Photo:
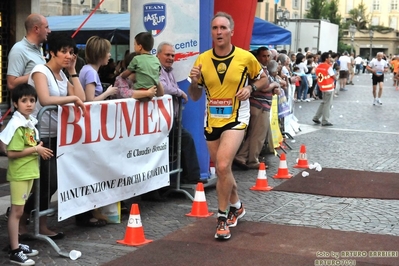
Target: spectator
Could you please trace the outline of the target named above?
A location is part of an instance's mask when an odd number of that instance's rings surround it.
[[[316,75],[323,78],[318,80],[318,86],[322,94],[322,100],[314,117],[313,118],[313,122],[317,124],[322,124],[322,126],[333,126],[333,124],[329,122],[331,106],[332,106],[334,89],[335,83],[335,73],[332,67],[332,61],[331,56],[328,52],[321,54],[321,59],[322,63],[319,64],[316,69]],[[322,121],[319,119],[322,118]]]
[[[159,81],[159,77],[161,68],[159,61],[157,58],[150,54],[151,49],[153,48],[154,42],[153,36],[148,32],[141,32],[135,36],[134,44],[134,48],[137,55],[133,59],[129,64],[126,70],[121,73],[122,78],[129,78],[134,81],[134,88],[137,90],[148,89],[153,86],[157,86],[157,96],[163,96],[164,92],[162,86]]]
[[[116,76],[115,77],[114,71],[115,73],[115,68],[116,66],[113,58],[110,58],[107,64],[102,66],[100,66],[99,71],[98,71],[100,79],[102,83],[110,84],[110,85],[114,84]]]
[[[179,88],[174,76],[172,66],[174,62],[175,51],[172,44],[167,42],[162,42],[158,45],[157,52],[157,56],[161,64],[161,71],[160,80],[165,94],[173,95],[173,99],[175,111],[175,115],[177,115],[179,111],[179,104],[180,98],[183,99],[183,103],[187,103],[188,97],[186,93]],[[196,184],[199,182],[206,182],[207,179],[201,180],[199,164],[194,140],[189,131],[182,127],[181,130],[181,163],[183,171],[181,178],[181,183]],[[176,125],[174,124],[171,130],[176,130]],[[176,134],[170,134],[170,138],[173,135],[177,137]],[[176,141],[172,141],[169,143],[177,143]]]
[[[133,54],[128,51],[130,50],[126,50],[124,56],[124,58],[118,62],[115,68],[115,73],[114,71],[115,76],[119,76],[127,67],[130,62],[131,61],[126,61],[126,59],[129,55]]]
[[[103,91],[103,87],[101,83],[98,71],[100,67],[107,64],[110,57],[110,53],[111,45],[109,41],[103,38],[96,36],[92,36],[87,40],[85,50],[85,56],[87,64],[82,68],[79,76],[79,80],[83,88],[87,102],[104,100],[111,96],[116,95],[118,88],[110,85],[104,93]],[[88,211],[83,213],[82,213],[75,216],[77,225],[82,226],[90,226],[94,227],[99,226],[103,226],[107,224],[106,220],[95,218],[92,211]]]
[[[299,71],[294,73],[302,78],[301,79],[300,85],[297,91],[297,101],[304,101],[308,102],[311,101],[307,98],[308,90],[308,82],[306,74],[308,72],[307,63],[305,56],[302,54],[297,54],[296,59],[295,66],[298,67]]]
[[[129,98],[139,99],[144,98],[151,98],[155,97],[156,93],[156,85],[151,88],[147,90],[134,90],[133,83],[129,78],[123,78],[119,75],[120,76],[117,76],[115,81],[114,86],[118,88],[118,90],[115,96],[116,99]],[[136,55],[136,53],[134,52],[126,56],[124,60],[126,62],[123,64],[129,64]]]
[[[344,86],[348,83],[347,82],[349,75],[349,70],[352,66],[352,63],[350,57],[348,56],[348,52],[345,51],[342,56],[339,57],[339,64],[340,66],[339,75],[340,91],[345,91],[349,90]]]
[[[103,38],[97,36],[93,36],[88,39],[86,43],[85,54],[86,64],[81,70],[79,76],[80,83],[82,84],[86,97],[86,101],[98,101],[107,99],[107,98],[116,94],[118,88],[113,86],[112,84],[104,91],[98,72],[100,67],[107,64],[110,56],[111,45],[109,41]]]
[[[38,101],[35,106],[34,115],[37,115],[40,109],[44,106],[72,103],[80,109],[84,115],[86,110],[83,102],[85,98],[84,92],[76,73],[75,66],[77,57],[74,53],[75,42],[69,36],[54,33],[49,36],[48,44],[51,57],[49,61],[46,65],[42,64],[36,65],[31,72],[28,83],[36,88],[38,97]],[[40,164],[40,188],[49,187],[49,194],[44,192],[40,194],[40,210],[46,210],[50,199],[57,189],[57,167],[56,158],[55,156],[48,160],[41,159]],[[51,116],[45,115],[41,118],[41,137],[43,142],[43,146],[52,149],[54,154],[57,154],[57,129],[58,117],[56,112],[52,112]],[[27,233],[26,220],[31,212],[34,208],[35,190],[29,198],[28,198],[20,224],[19,231],[21,235]],[[61,231],[57,233],[47,227],[47,215],[40,216],[39,233],[54,239],[59,239],[65,237]],[[71,77],[69,82],[63,70],[65,67]]]
[[[11,92],[17,85],[27,83],[30,74],[34,66],[38,64],[45,64],[47,60],[42,53],[42,43],[46,41],[49,33],[51,32],[46,18],[39,14],[33,13],[26,18],[25,23],[26,36],[20,41],[14,44],[8,55],[7,80],[7,87]],[[8,217],[9,207],[6,212],[6,217]],[[11,110],[15,109],[11,102]],[[0,142],[0,147],[4,147],[4,144]],[[4,155],[6,155],[6,151],[4,151]]]
[[[34,261],[27,256],[34,256],[38,254],[37,250],[32,249],[27,245],[19,243],[18,230],[19,221],[23,213],[24,207],[26,200],[25,196],[30,194],[35,179],[39,178],[39,171],[38,156],[40,156],[45,160],[50,159],[53,155],[51,150],[44,147],[42,142],[37,145],[38,132],[35,127],[37,120],[31,115],[37,100],[37,94],[35,88],[27,84],[19,84],[14,88],[12,96],[12,101],[16,110],[13,115],[6,128],[0,135],[1,140],[7,145],[9,161],[8,164],[7,179],[10,183],[11,206],[11,211],[8,218],[8,231],[10,243],[9,250],[10,254],[9,257],[11,263],[15,263],[21,265],[35,265]]]
[[[268,76],[270,84],[265,88],[251,93],[250,102],[250,114],[251,116],[248,127],[246,137],[243,143],[235,156],[233,163],[243,170],[254,169],[259,169],[259,163],[260,165],[259,156],[265,142],[267,139],[269,144],[272,143],[272,138],[270,128],[270,112],[273,93],[277,93],[279,87],[277,83],[272,83],[267,68],[267,66],[270,61],[270,51],[265,47],[259,47],[257,58],[263,69],[264,73]],[[270,151],[274,151],[274,147],[269,147]]]
[[[349,75],[348,82],[347,81],[346,85],[354,85],[353,81],[354,73],[355,62],[354,59],[354,53],[351,53],[349,57],[350,59]]]
[[[355,74],[358,75],[362,69],[363,65],[362,64],[363,59],[359,55],[354,59],[355,63],[355,66],[356,70]]]
[[[7,88],[12,91],[18,84],[27,83],[30,74],[34,66],[38,64],[45,64],[46,61],[42,52],[42,45],[47,39],[48,34],[51,32],[46,18],[41,15],[33,13],[26,18],[25,22],[26,36],[20,41],[15,44],[10,51],[8,57],[7,80]]]

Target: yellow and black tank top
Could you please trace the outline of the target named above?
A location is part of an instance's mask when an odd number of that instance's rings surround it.
[[[240,89],[248,84],[248,79],[259,79],[262,70],[261,66],[255,57],[249,52],[243,49],[233,46],[232,52],[228,55],[222,57],[215,55],[213,48],[199,55],[194,64],[195,66],[202,65],[201,72],[201,76],[198,82],[199,87],[205,90],[207,103],[204,127],[208,129],[212,127],[222,127],[227,124],[234,122],[239,122],[248,125],[250,113],[249,100],[241,101],[237,99],[235,95]]]

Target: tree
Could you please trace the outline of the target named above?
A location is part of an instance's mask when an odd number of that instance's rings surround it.
[[[358,7],[353,9],[349,11],[350,18],[348,19],[350,20],[349,23],[353,24],[358,28],[356,29],[362,30],[367,29],[367,26],[370,22],[370,14],[369,17],[366,15],[366,7],[362,0],[362,2],[358,5]]]
[[[338,6],[339,4],[339,0],[330,0],[325,6],[323,10],[323,16],[328,19],[331,23],[341,26],[341,22],[342,18],[339,12]]]
[[[320,19],[322,18],[322,14],[324,10],[327,3],[327,1],[325,0],[311,0],[310,3],[310,8],[306,14],[305,15],[306,18],[313,19]]]

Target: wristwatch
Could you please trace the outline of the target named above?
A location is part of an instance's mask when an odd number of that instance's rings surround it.
[[[257,91],[257,89],[256,85],[252,84],[251,83],[252,91],[253,92]]]

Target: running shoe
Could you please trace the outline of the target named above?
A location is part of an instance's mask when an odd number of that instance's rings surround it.
[[[225,240],[229,239],[231,236],[229,228],[227,225],[227,219],[224,217],[218,217],[217,221],[217,225],[216,232],[214,236],[216,239]]]
[[[230,206],[230,207],[227,219],[227,225],[230,227],[235,227],[237,224],[238,219],[242,218],[246,213],[242,203],[241,204],[241,208],[237,209],[234,207]]]

